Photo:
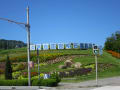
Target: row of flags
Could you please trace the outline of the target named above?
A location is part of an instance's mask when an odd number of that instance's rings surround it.
[[[61,49],[87,49],[92,48],[94,44],[88,43],[67,43],[69,44],[60,43],[56,44],[55,43],[51,44],[34,44],[30,45],[30,50],[47,50],[52,49],[50,50]]]

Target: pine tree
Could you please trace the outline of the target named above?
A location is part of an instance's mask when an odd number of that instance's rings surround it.
[[[7,56],[5,68],[5,79],[12,79],[12,70],[11,63],[9,59],[9,56]]]

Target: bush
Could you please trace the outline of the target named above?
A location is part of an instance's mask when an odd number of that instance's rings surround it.
[[[18,78],[21,74],[21,72],[19,71],[15,72],[12,73],[13,79],[18,79]]]
[[[46,79],[40,78],[40,80],[37,79],[32,81],[32,86],[57,86],[58,82],[57,83],[56,79]]]
[[[49,79],[43,79],[43,76],[42,78],[40,74],[40,80],[38,80],[38,76],[33,77],[31,78],[32,84],[32,86],[52,86],[50,87],[54,86],[58,86],[57,85],[61,80],[61,79],[58,74],[58,73],[53,72],[55,73],[51,74]]]
[[[52,79],[56,79],[57,84],[58,83],[62,80],[61,79],[58,74],[59,73],[55,72],[54,73],[50,75],[51,80]]]
[[[5,67],[5,79],[12,79],[12,70],[11,63],[9,59],[9,56],[7,56]]]
[[[57,86],[58,82],[57,83],[56,79],[45,79],[41,81],[41,86]]]
[[[41,83],[42,79],[38,80],[38,78],[30,80],[32,81],[32,86],[41,86]]]
[[[0,82],[0,86],[28,86],[28,80],[27,79],[23,79],[21,80],[1,80]]]

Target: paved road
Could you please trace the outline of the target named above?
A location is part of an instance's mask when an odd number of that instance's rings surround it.
[[[55,87],[41,87],[44,88],[39,90],[91,90],[97,88],[96,85],[96,84],[95,80],[90,80],[92,81],[88,81],[77,83],[59,83],[59,86]],[[111,78],[99,79],[98,83],[99,87],[110,86],[120,86],[120,77],[115,77]],[[15,86],[16,90],[32,90],[37,90],[38,88],[39,87],[30,86],[32,87],[27,86],[23,87],[24,86],[20,87],[16,86],[16,88]],[[0,86],[0,90],[7,90],[5,89],[9,90],[7,89],[11,90],[9,89],[15,89],[11,87],[13,86],[9,87],[11,86],[4,87],[6,86]]]

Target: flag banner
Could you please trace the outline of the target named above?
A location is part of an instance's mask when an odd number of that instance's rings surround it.
[[[51,49],[56,49],[56,44],[50,44],[50,49],[53,50]]]
[[[36,44],[36,48],[37,50],[41,50],[41,44]]]
[[[93,46],[90,42],[89,47],[90,48],[94,47]]]
[[[43,44],[43,50],[48,50],[49,48],[49,44]]]
[[[88,49],[89,47],[87,43],[85,43],[85,49]]]
[[[79,48],[79,44],[77,43],[73,43],[73,47],[74,49],[78,49]]]
[[[64,49],[64,44],[63,43],[59,43],[58,45],[58,49]]]
[[[71,44],[65,44],[65,49],[71,49]]]
[[[35,50],[35,45],[30,45],[30,50]]]
[[[84,43],[80,43],[80,49],[85,49],[85,44]]]

